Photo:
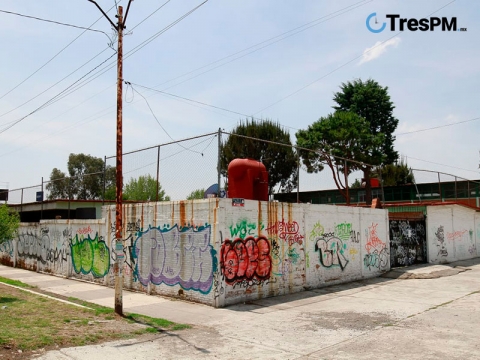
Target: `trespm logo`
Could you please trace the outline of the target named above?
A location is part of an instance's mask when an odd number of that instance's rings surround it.
[[[385,17],[389,19],[390,31],[405,31],[406,29],[410,31],[433,31],[441,28],[441,31],[467,31],[467,28],[461,28],[457,27],[457,18],[455,17],[450,18],[444,17],[441,18],[437,17],[424,18],[420,19],[410,18],[401,18],[401,16],[397,14],[389,14]],[[366,20],[366,25],[368,30],[374,33],[379,33],[385,30],[387,26],[386,22],[379,24],[377,20],[377,14],[374,12],[369,15]]]

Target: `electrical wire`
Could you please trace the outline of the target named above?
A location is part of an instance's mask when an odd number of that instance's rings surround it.
[[[177,95],[167,92],[148,87],[138,84],[126,81],[125,82],[126,84],[133,85],[143,88],[150,91],[155,92],[178,99],[184,100],[190,105],[197,104],[209,107],[230,113],[242,116],[246,118],[250,118],[259,121],[264,121],[264,119],[255,117],[247,114],[231,110],[206,103],[195,100]],[[300,129],[293,128],[282,124],[278,124],[285,128],[289,128],[291,129],[298,130]]]
[[[166,27],[161,30],[145,41],[138,45],[133,49],[125,54],[124,59],[125,60],[134,53],[138,51],[145,46],[162,34],[177,24],[188,16],[208,1],[206,0],[200,4]],[[81,82],[75,87],[63,92],[61,96],[57,95],[54,100],[52,98],[51,101],[56,102],[60,100],[83,87],[91,82],[111,69],[116,65],[115,61],[112,63],[107,65],[102,69],[99,70],[86,79]],[[85,75],[91,74],[93,72],[91,71]],[[97,70],[99,66],[98,66],[93,70]],[[11,126],[10,127],[3,130],[8,130]],[[1,133],[4,131],[0,131],[0,135]],[[87,76],[83,76],[82,79],[85,77]],[[78,83],[79,81],[74,82]],[[30,116],[30,114],[26,116]]]
[[[393,135],[397,136],[411,134],[437,129],[452,126],[457,125],[474,121],[480,120],[480,117],[476,117],[471,119],[457,122],[453,123],[446,124],[428,128],[421,129],[413,131],[395,134]]]
[[[145,101],[152,115],[155,119],[158,124],[165,133],[172,141],[176,141],[167,131],[162,125],[155,114],[150,105],[147,99],[131,85],[131,83],[126,82],[127,84],[131,86],[132,90],[141,96]],[[189,150],[190,151],[200,154],[203,156],[204,154],[200,152],[192,150]],[[177,145],[187,150],[188,150],[188,149],[179,143],[177,143]]]
[[[167,4],[172,0],[167,0],[167,1],[155,10],[149,15],[141,21],[135,25],[132,29],[129,30],[129,32],[131,32],[152,16]]]
[[[478,175],[478,171],[462,168],[450,165],[443,164],[426,160],[421,159],[405,155],[408,159],[411,159],[428,163],[432,163],[431,164],[443,166],[465,171],[477,173]]]
[[[84,34],[88,30],[85,30],[64,47],[51,58],[31,74],[14,87],[8,91],[0,97],[0,101],[2,99],[20,86],[45,67],[47,65],[51,62],[64,51]],[[103,17],[99,17],[96,21],[91,24],[89,28],[97,23]],[[107,12],[111,10],[113,7],[107,11]]]
[[[107,33],[103,31],[80,26],[75,25],[56,21],[41,18],[33,16],[26,15],[14,12],[3,10],[0,9],[0,12],[14,15],[18,16],[32,19],[55,24],[84,30],[89,31],[101,33],[105,35],[110,39],[110,38]]]
[[[382,45],[386,42],[396,37],[402,33],[398,32],[386,40],[381,42],[365,51],[364,51],[359,55],[350,60],[334,69],[326,74],[298,89],[277,101],[269,105],[254,113],[255,115],[263,111],[272,107],[298,93],[314,84],[328,76],[344,67],[364,56],[364,54],[368,53],[378,47]],[[430,16],[451,4],[457,0],[453,0],[430,14],[427,16]]]
[[[49,90],[51,89],[69,77],[89,63],[107,50],[108,50],[108,47],[98,53],[93,57],[76,69],[49,87],[33,97],[23,103],[12,109],[0,115],[0,118],[12,112],[29,103],[44,94]]]
[[[28,114],[19,119],[15,121],[11,124],[0,130],[0,134],[2,134],[17,124],[21,122],[30,116],[37,112],[54,103],[56,99],[73,86],[83,78],[92,72],[116,55],[117,54],[113,54],[105,60],[79,79],[69,86],[56,95],[40,106]]]
[[[364,2],[365,0],[361,1],[316,19],[305,24],[273,37],[222,58],[200,67],[181,75],[154,86],[155,88],[173,81],[220,62],[229,58],[233,57],[251,49],[255,49],[207,70],[196,75],[188,78],[171,86],[165,88],[162,90],[166,90],[184,83],[216,69],[226,65],[277,43],[297,34],[342,15],[350,11],[365,5],[374,0]],[[341,12],[334,16],[330,16],[339,12]],[[266,43],[266,45],[259,47],[261,45]]]

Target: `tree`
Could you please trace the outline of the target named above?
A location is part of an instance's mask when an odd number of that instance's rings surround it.
[[[71,153],[69,157],[67,165],[69,177],[59,169],[54,168],[50,176],[50,181],[46,188],[49,192],[48,199],[75,199],[90,200],[101,199],[103,195],[104,183],[104,174],[105,176],[105,184],[107,192],[110,193],[115,190],[115,167],[107,166],[104,170],[104,162],[101,158],[97,158],[90,155]]]
[[[165,191],[163,190],[161,186],[152,176],[148,174],[149,175],[141,176],[137,179],[132,179],[126,184],[123,192],[124,200],[139,201],[157,201],[157,184],[158,186],[158,201],[169,201],[170,197],[165,195]]]
[[[384,186],[398,186],[403,185],[410,184],[414,182],[414,176],[411,170],[406,163],[403,158],[397,163],[393,164],[389,164],[380,168],[378,167],[372,172],[372,176],[376,177],[381,179]]]
[[[265,166],[268,172],[269,194],[273,193],[275,186],[279,185],[279,191],[289,191],[296,187],[297,173],[297,159],[291,143],[289,133],[283,129],[280,124],[274,122],[269,120],[256,121],[247,119],[245,122],[240,122],[238,126],[234,129],[226,142],[221,145],[221,167],[221,174],[227,177],[227,171],[229,163],[236,158],[249,158],[262,162]],[[270,143],[261,140],[270,141],[285,144],[286,146]]]
[[[188,195],[186,199],[189,200],[199,199],[203,199],[206,190],[204,189],[197,189],[195,190],[194,190]]]
[[[0,244],[6,241],[13,239],[18,228],[20,222],[20,218],[18,213],[9,209],[7,205],[3,204],[4,205],[0,205]]]
[[[395,140],[393,134],[397,127],[399,120],[393,116],[393,110],[395,107],[390,99],[388,92],[388,87],[382,87],[375,81],[371,79],[363,82],[360,78],[352,82],[342,83],[340,92],[335,93],[333,99],[338,105],[332,107],[338,111],[347,111],[355,113],[365,119],[369,124],[369,128],[372,135],[384,134],[384,142],[381,147],[376,148],[366,161],[369,165],[391,164],[395,162],[398,158],[398,154],[394,149],[393,144]],[[363,170],[366,184],[366,197],[367,205],[370,205],[372,200],[371,191],[370,180],[372,168],[366,166]]]
[[[321,118],[309,126],[307,130],[300,130],[296,133],[297,145],[304,164],[310,173],[322,171],[325,164],[330,168],[336,185],[348,205],[350,201],[348,181],[348,174],[354,170],[365,169],[364,163],[382,143],[384,139],[383,134],[372,135],[369,129],[369,124],[366,120],[354,113],[338,111]],[[343,180],[340,174],[343,173]]]

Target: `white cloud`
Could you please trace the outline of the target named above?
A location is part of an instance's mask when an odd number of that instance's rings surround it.
[[[394,38],[384,42],[379,41],[375,43],[375,45],[371,47],[364,50],[363,53],[362,60],[361,58],[360,64],[373,60],[377,58],[381,55],[386,52],[387,48],[390,46],[397,47],[401,40],[398,36]]]

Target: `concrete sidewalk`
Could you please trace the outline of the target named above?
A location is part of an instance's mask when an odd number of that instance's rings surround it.
[[[132,312],[194,325],[192,329],[179,332],[155,335],[146,341],[127,340],[86,347],[62,349],[45,354],[40,359],[102,359],[113,356],[117,359],[201,359],[205,358],[250,359],[369,359],[373,358],[392,359],[480,359],[480,258],[448,265],[422,266],[398,269],[386,275],[397,278],[379,278],[328,287],[280,297],[260,300],[222,309],[149,295],[124,291],[123,303],[125,312]],[[0,276],[18,280],[52,293],[73,297],[110,307],[114,306],[114,290],[98,285],[0,266]],[[398,274],[408,274],[408,279],[402,279]]]

